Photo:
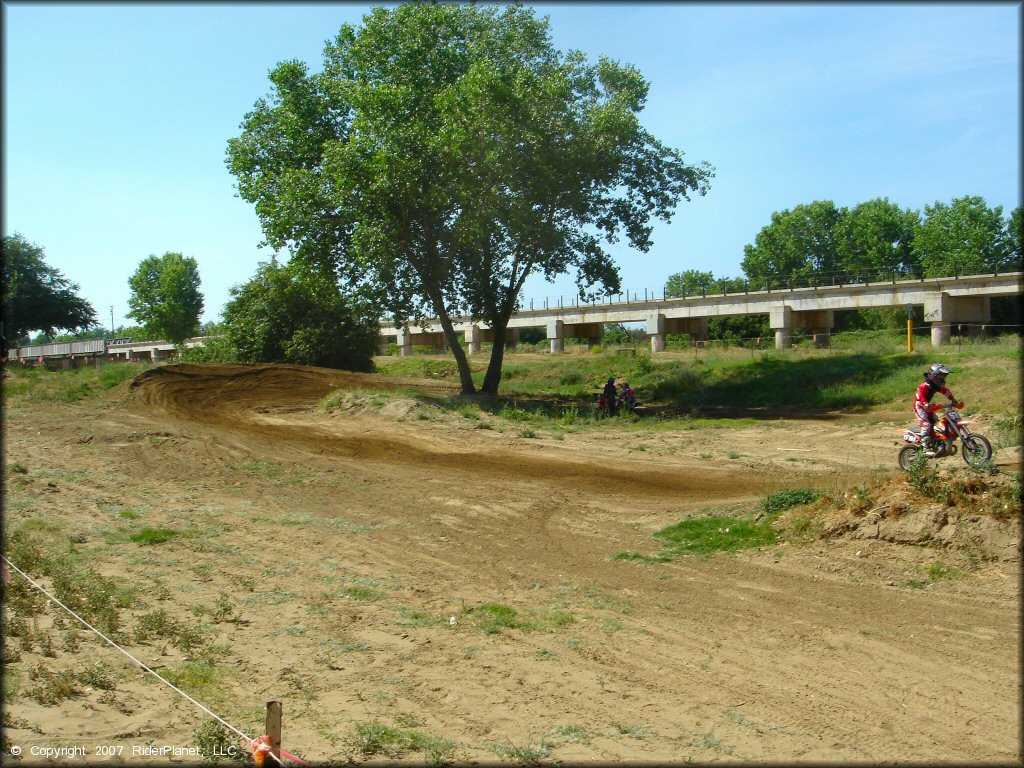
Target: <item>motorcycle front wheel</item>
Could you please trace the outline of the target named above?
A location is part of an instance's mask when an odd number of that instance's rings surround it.
[[[976,466],[984,463],[991,459],[992,453],[992,448],[988,439],[980,435],[972,435],[963,440],[963,449],[962,454],[965,462],[972,466]]]
[[[900,451],[898,455],[898,463],[901,469],[909,472],[922,450],[919,446],[904,446]]]

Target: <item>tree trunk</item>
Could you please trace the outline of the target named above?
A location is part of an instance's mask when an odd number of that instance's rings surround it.
[[[500,326],[492,326],[494,337],[490,360],[481,389],[485,394],[496,395],[501,380],[503,359],[505,347],[505,335],[508,319],[504,318]]]
[[[456,361],[460,377],[461,393],[465,395],[476,393],[465,351],[459,342],[450,319],[446,316],[441,318],[441,324],[447,342]]]

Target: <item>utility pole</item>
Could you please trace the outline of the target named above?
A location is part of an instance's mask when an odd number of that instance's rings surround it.
[[[112,304],[110,308],[111,312],[111,333],[112,337],[113,337],[115,333],[114,326],[114,307]]]

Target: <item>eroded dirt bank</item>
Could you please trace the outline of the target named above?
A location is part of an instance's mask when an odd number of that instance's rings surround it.
[[[125,626],[154,609],[203,627],[209,652],[194,652],[210,673],[196,693],[248,732],[256,732],[265,700],[285,702],[285,747],[318,761],[387,758],[386,752],[361,753],[371,723],[431,737],[439,755],[457,762],[511,760],[704,762],[708,761],[1019,761],[1019,527],[1002,526],[1011,546],[941,549],[854,533],[812,543],[655,564],[611,559],[622,551],[656,552],[650,532],[713,504],[749,504],[786,486],[844,487],[892,463],[894,424],[777,421],[749,428],[670,432],[534,434],[486,429],[453,413],[420,418],[415,405],[316,411],[316,402],[331,391],[443,385],[288,366],[159,368],[111,397],[77,406],[12,404],[6,411],[6,458],[27,470],[7,477],[8,523],[51,520],[100,573],[134,584],[143,603],[124,613]],[[26,650],[11,667],[22,681],[9,706],[8,739],[18,744],[98,743],[189,745],[203,714],[98,643],[83,639],[77,652]],[[122,675],[113,694],[95,689],[46,707],[27,695],[32,667],[73,668],[102,660]],[[129,639],[127,647],[158,669],[177,674],[198,664],[171,641]],[[963,577],[910,586],[938,562],[958,568]],[[131,541],[144,526],[176,534],[158,545]],[[421,762],[433,753],[408,746],[400,759]],[[53,611],[39,619],[42,632],[51,628]]]

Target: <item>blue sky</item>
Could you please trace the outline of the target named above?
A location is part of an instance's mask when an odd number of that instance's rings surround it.
[[[706,160],[716,168],[709,194],[681,204],[671,224],[659,224],[647,255],[617,245],[613,250],[626,289],[660,291],[668,275],[690,268],[738,277],[744,248],[776,212],[824,198],[848,207],[880,196],[911,209],[976,194],[1008,212],[1020,204],[1020,3],[815,4],[621,3],[530,3],[540,16],[549,16],[554,45],[636,65],[652,85],[642,120],[650,132],[694,162]],[[206,303],[203,320],[218,320],[232,286],[247,281],[271,252],[258,246],[263,236],[252,206],[238,198],[223,159],[228,138],[238,135],[242,117],[270,89],[266,73],[282,60],[297,58],[319,70],[323,46],[345,21],[357,24],[372,5],[356,3],[127,4],[3,2],[4,148],[3,233],[18,233],[45,249],[47,262],[75,281],[105,326],[128,324],[128,278],[146,255],[177,251],[198,260]],[[524,299],[573,294],[571,277],[549,284],[539,276],[527,282]]]

